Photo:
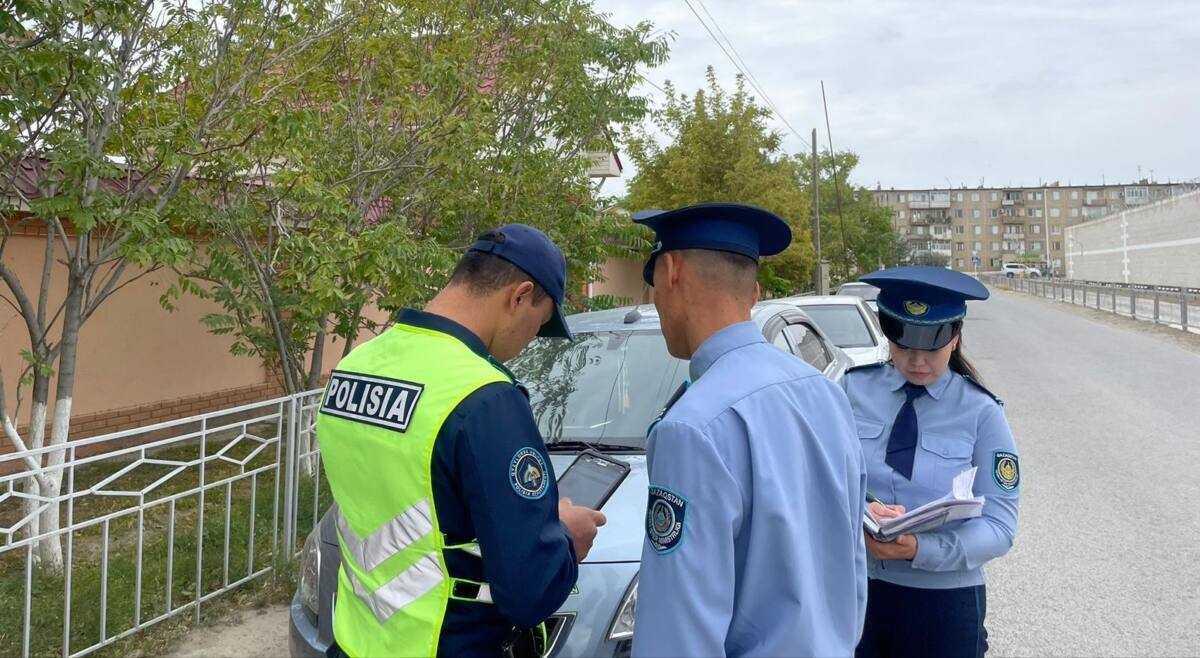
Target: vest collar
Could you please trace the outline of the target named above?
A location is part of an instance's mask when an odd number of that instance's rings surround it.
[[[494,358],[480,338],[468,328],[446,317],[421,310],[405,308],[396,315],[395,319],[399,323],[435,331],[446,334],[458,340],[480,357],[486,360],[503,373],[512,381],[516,382],[517,378],[505,365]]]

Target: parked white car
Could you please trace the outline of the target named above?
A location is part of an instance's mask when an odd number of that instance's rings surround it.
[[[1041,277],[1042,273],[1040,269],[1025,264],[1017,263],[1004,263],[1001,270],[1004,275],[1011,278],[1020,276]]]
[[[773,301],[799,306],[805,313],[830,340],[847,354],[856,366],[865,365],[886,361],[890,358],[888,342],[878,323],[877,317],[862,297],[851,295],[835,295],[831,296],[802,296],[785,298]]]

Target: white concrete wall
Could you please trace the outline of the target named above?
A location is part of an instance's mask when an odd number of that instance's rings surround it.
[[[1200,287],[1200,191],[1172,198],[1147,206],[1126,211],[1066,229],[1067,277],[1076,279],[1176,286]]]

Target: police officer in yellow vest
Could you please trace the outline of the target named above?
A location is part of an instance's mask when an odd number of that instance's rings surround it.
[[[317,430],[330,487],[338,507],[337,527],[342,558],[330,656],[502,656],[516,629],[535,628],[563,603],[576,582],[577,564],[589,550],[603,514],[559,500],[553,471],[524,390],[502,363],[516,356],[536,335],[570,338],[561,310],[567,265],[561,252],[540,230],[513,223],[481,236],[460,260],[448,285],[423,310],[404,310],[390,329],[352,351],[333,371],[318,417]]]

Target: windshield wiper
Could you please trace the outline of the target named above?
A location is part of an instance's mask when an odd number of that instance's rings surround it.
[[[640,446],[605,443],[586,442],[581,440],[564,440],[548,443],[546,445],[548,450],[552,451],[559,450],[569,450],[590,449],[600,452],[644,452],[644,448]]]

